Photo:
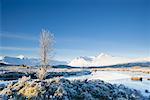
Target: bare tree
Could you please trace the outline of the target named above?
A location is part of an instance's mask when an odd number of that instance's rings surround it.
[[[53,56],[53,52],[52,54],[53,49],[54,37],[52,33],[51,33],[47,30],[42,30],[40,38],[40,55],[41,63],[42,67],[39,69],[38,74],[39,79],[42,80],[46,77],[47,69],[47,67],[50,61]]]
[[[42,30],[40,38],[40,53],[41,61],[42,65],[46,66],[48,63],[50,59],[51,61],[50,57],[51,59],[53,55],[52,54],[53,48],[54,38],[53,34],[46,30]]]

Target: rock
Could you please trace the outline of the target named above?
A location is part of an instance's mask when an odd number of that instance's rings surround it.
[[[149,91],[147,90],[145,90],[145,93],[149,93]]]
[[[132,77],[131,80],[138,81],[142,81],[142,77]]]
[[[150,78],[147,78],[147,80],[150,80]]]
[[[0,90],[2,90],[7,86],[5,84],[0,84]]]
[[[60,96],[60,97],[64,95],[67,95],[67,93],[63,87],[61,86],[59,86],[57,90],[55,92],[54,96]]]
[[[0,93],[0,95],[4,95],[9,96],[13,94],[12,90],[8,88],[3,89]]]

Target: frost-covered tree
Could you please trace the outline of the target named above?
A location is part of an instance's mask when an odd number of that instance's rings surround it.
[[[42,65],[38,72],[38,76],[40,80],[41,78],[41,80],[45,78],[44,77],[46,76],[47,71],[47,67],[49,63],[53,56],[53,52],[52,54],[53,49],[54,37],[52,33],[47,30],[42,30],[40,37],[40,55],[41,65]]]
[[[52,53],[53,49],[54,37],[52,33],[51,33],[47,30],[42,30],[40,38],[40,52],[41,64],[45,66],[49,64],[48,63],[51,59],[53,55]]]

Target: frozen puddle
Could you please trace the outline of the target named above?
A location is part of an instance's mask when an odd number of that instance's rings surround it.
[[[142,81],[133,81],[132,82],[131,77],[136,76],[141,76],[145,78],[149,77],[150,79],[150,75],[148,74],[139,73],[135,72],[136,73],[130,72],[122,72],[106,71],[96,71],[98,72],[94,72],[90,75],[76,76],[68,77],[67,79],[71,80],[82,79],[80,80],[89,79],[89,80],[98,79],[103,80],[110,83],[115,84],[123,84],[128,87],[131,88],[138,90],[140,90],[143,95],[146,96],[150,96],[150,93],[145,93],[145,89],[146,90],[150,91],[150,81],[149,81],[145,79],[141,82]]]

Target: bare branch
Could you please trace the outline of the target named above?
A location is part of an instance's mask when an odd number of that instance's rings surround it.
[[[40,40],[40,50],[41,64],[44,65],[48,65],[49,62],[53,56],[53,52],[52,54],[53,50],[54,37],[53,34],[46,30],[42,30]]]

